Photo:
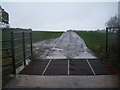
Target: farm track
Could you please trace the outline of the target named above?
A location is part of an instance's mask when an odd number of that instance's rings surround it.
[[[39,52],[37,54],[39,55],[38,58],[26,66],[14,79],[14,80],[9,83],[6,87],[25,88],[50,88],[66,88],[73,88],[73,90],[77,88],[82,88],[82,90],[87,90],[86,88],[93,90],[96,90],[96,88],[105,88],[105,90],[117,90],[118,86],[118,76],[116,75],[112,75],[114,74],[99,61],[87,47],[85,43],[81,37],[75,33],[70,31],[64,33],[58,38],[51,40],[47,40],[34,44],[34,46],[38,48],[38,52],[40,47],[46,48],[45,53],[43,53],[43,58],[40,57],[40,53]]]

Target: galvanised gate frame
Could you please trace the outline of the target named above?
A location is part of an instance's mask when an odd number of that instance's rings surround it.
[[[25,30],[27,29],[24,30],[24,28],[21,32],[21,30],[12,30],[10,31],[11,35],[11,39],[9,40],[4,40],[0,41],[3,43],[7,42],[12,46],[9,48],[2,48],[2,51],[10,50],[11,51],[11,55],[7,56],[2,56],[2,59],[11,58],[12,59],[12,63],[10,64],[2,65],[2,68],[9,66],[11,66],[13,70],[12,73],[15,74],[16,74],[16,67],[17,69],[16,65],[23,62],[25,67],[26,63],[26,59],[30,58],[30,56],[31,58],[33,53],[32,52],[32,30],[30,29]],[[22,45],[18,46],[15,46],[15,42],[20,40],[21,40],[22,40]],[[21,60],[17,61],[16,58],[17,57],[21,55],[23,55],[23,58]],[[20,38],[15,38],[16,33],[17,34],[21,34],[23,36]],[[22,51],[18,53],[15,53],[15,50],[19,49],[22,48]],[[30,42],[28,43],[25,42],[25,40],[30,40]],[[24,36],[27,34],[29,34],[29,37]],[[30,54],[28,55],[25,54],[28,52],[30,52]],[[26,47],[31,47],[28,49],[26,49]]]
[[[106,56],[109,57],[109,52],[110,46],[112,42],[112,45],[115,41],[116,42],[116,46],[118,47],[116,47],[118,50],[118,57],[119,59],[120,47],[120,27],[107,27],[106,30]],[[111,36],[112,36],[112,37],[111,38]],[[110,42],[111,42],[111,43],[110,43]]]

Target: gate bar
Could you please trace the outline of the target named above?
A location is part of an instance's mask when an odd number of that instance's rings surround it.
[[[26,58],[25,49],[25,35],[24,34],[25,34],[23,30],[23,53],[24,66],[26,65],[26,61],[25,56]]]
[[[13,64],[12,62],[13,68],[13,74],[17,75],[16,74],[16,66],[15,62],[16,64],[15,60],[15,56],[14,45],[14,32],[11,32],[11,48],[12,58]]]
[[[33,56],[32,47],[33,49],[32,44],[32,31],[30,31],[30,39],[31,51],[31,59],[33,59]]]
[[[106,28],[106,56],[108,59],[108,28]]]

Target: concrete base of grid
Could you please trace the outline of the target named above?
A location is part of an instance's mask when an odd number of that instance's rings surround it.
[[[6,88],[118,88],[118,75],[104,75],[88,76],[48,76],[32,75],[17,75],[10,83],[9,82],[7,86],[6,84]]]

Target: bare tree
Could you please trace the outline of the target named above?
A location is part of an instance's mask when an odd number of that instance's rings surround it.
[[[1,27],[6,27],[6,29],[9,25],[9,14],[3,9],[2,8],[0,5],[0,21]]]
[[[3,8],[2,10],[2,22],[6,24],[9,24],[9,15],[6,11],[5,12]]]
[[[118,21],[118,17],[116,16],[112,17],[110,19],[106,24],[107,27],[119,27],[120,26]]]

